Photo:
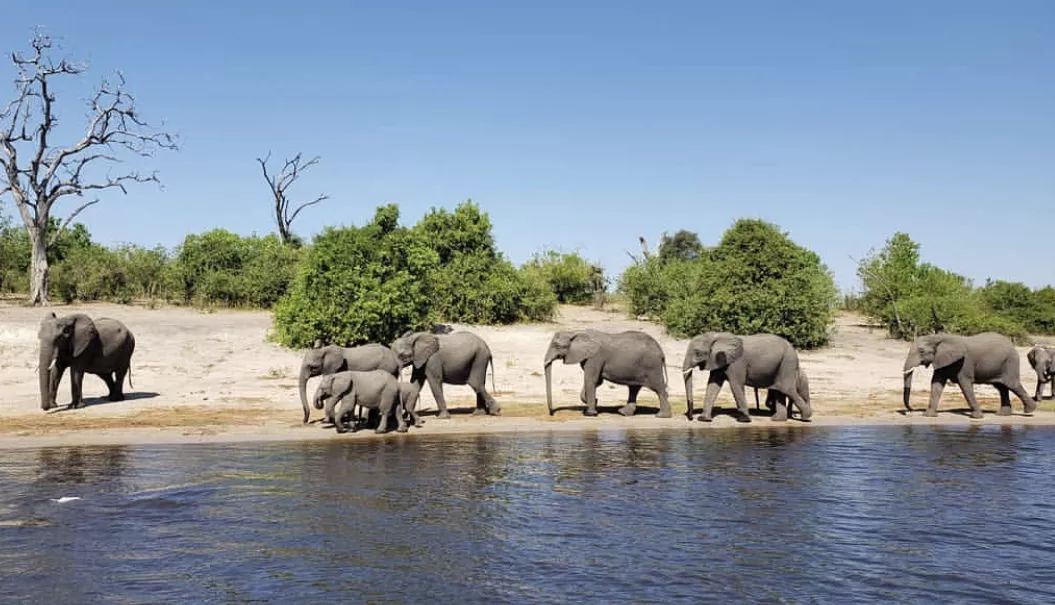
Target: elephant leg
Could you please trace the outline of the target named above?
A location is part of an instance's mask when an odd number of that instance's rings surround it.
[[[50,372],[49,381],[49,392],[52,405],[57,405],[58,391],[63,374],[65,373],[66,367],[58,363],[55,368]]]
[[[443,385],[441,377],[433,374],[428,374],[427,380],[437,404],[438,410],[438,418],[443,419],[449,419],[450,415],[448,411],[443,392]]]
[[[1037,383],[1035,391],[1034,398],[1037,402],[1038,401],[1042,400],[1042,395],[1043,387],[1045,383],[1044,377],[1038,372],[1037,379]]]
[[[597,386],[602,382],[600,368],[589,364],[584,365],[584,379],[583,396],[586,407],[584,411],[584,415],[589,416],[598,416],[596,392]]]
[[[1000,396],[1000,407],[998,413],[999,416],[1010,416],[1012,413],[1010,398],[1010,393],[1008,387],[1000,384],[996,384],[995,387],[998,391]]]
[[[391,402],[383,398],[378,407],[379,417],[379,423],[375,430],[375,433],[380,434],[386,433],[388,430],[388,421],[391,414],[392,408]]]
[[[788,409],[787,398],[784,393],[771,388],[767,397],[767,408],[772,404],[771,410],[774,412],[770,420],[777,422],[783,422],[788,420]]]
[[[110,399],[113,401],[120,401],[124,399],[123,386],[126,376],[127,378],[128,368],[126,367],[122,367],[115,371],[114,378],[114,384],[111,390],[111,394]]]
[[[928,407],[924,415],[928,417],[936,417],[939,403],[946,383],[945,378],[932,378],[930,397]]]
[[[485,359],[483,363],[478,363],[473,366],[469,379],[469,384],[476,394],[477,404],[475,414],[500,415],[500,406],[491,393],[486,390],[486,375],[488,364]]]
[[[749,414],[749,410],[746,398],[744,384],[730,380],[730,389],[736,402],[738,413],[736,420],[739,422],[750,423],[751,419]]]
[[[1029,397],[1029,395],[1020,383],[1017,383],[1013,385],[1008,385],[1008,388],[1023,402],[1024,408],[1024,413],[1027,415],[1031,415],[1035,412],[1037,405],[1037,401]]]
[[[632,385],[628,387],[628,397],[627,404],[619,409],[620,414],[627,417],[635,415],[636,409],[636,399],[641,389],[641,385]]]
[[[84,372],[81,370],[71,368],[71,399],[70,408],[77,408],[82,407],[83,403],[82,395],[83,379]]]
[[[649,388],[653,390],[658,396],[660,406],[656,416],[658,418],[672,418],[672,412],[669,400],[665,376],[662,368],[656,370],[650,381]]]
[[[106,384],[108,392],[108,399],[111,401],[115,401],[114,396],[114,386],[115,382],[113,372],[108,372],[104,374],[98,374],[99,378]]]
[[[957,382],[972,411],[970,417],[973,419],[979,419],[983,417],[983,414],[974,392],[973,383],[965,378],[958,378]]]
[[[712,371],[708,378],[708,383],[704,399],[702,414],[699,417],[699,421],[708,422],[712,421],[712,411],[714,403],[724,383],[725,379],[724,373],[716,372]]]

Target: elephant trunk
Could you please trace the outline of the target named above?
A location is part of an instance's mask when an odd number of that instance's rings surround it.
[[[57,351],[52,347],[48,347],[42,346],[39,357],[38,375],[41,407],[45,412],[54,406],[55,394],[52,389],[52,374],[55,370],[55,365],[57,361]]]
[[[687,411],[686,412],[689,419],[691,420],[694,412],[693,407],[693,367],[690,363],[687,367],[683,367],[682,371],[684,380],[685,387]]]
[[[306,391],[307,381],[313,374],[309,366],[307,365],[302,365],[298,382],[299,394],[303,410],[303,423],[308,423],[310,416],[310,410]]]
[[[903,405],[907,411],[912,411],[910,402],[914,368],[920,365],[920,359],[918,351],[914,349],[907,355],[903,370]]]
[[[554,414],[552,399],[552,360],[547,360],[544,367],[546,386],[546,395],[547,409],[550,416]]]

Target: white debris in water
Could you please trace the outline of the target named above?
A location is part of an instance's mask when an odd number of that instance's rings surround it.
[[[61,504],[81,500],[81,497],[72,497],[66,496],[68,497],[62,497],[55,499],[53,499],[50,501]]]

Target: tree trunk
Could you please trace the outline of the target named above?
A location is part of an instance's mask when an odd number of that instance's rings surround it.
[[[30,305],[47,305],[49,301],[48,296],[48,274],[49,270],[46,243],[46,232],[33,226],[29,229],[29,233],[32,246],[31,251],[30,280]]]

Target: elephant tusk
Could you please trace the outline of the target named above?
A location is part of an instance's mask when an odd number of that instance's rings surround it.
[[[691,369],[683,370],[682,371],[683,378],[685,376],[691,375],[693,371],[693,368],[689,368]]]
[[[913,369],[903,370],[903,376],[906,376],[912,374],[914,371],[914,367]]]
[[[57,362],[57,358],[53,358],[51,362],[48,367],[48,371],[51,371],[55,369]]]

